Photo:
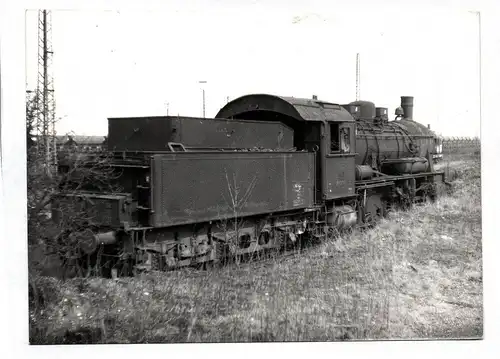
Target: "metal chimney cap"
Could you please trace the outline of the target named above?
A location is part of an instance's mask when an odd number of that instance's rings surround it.
[[[413,120],[413,108],[414,104],[413,99],[415,99],[411,96],[401,96],[401,106],[404,112],[404,118],[406,119]]]
[[[401,103],[408,104],[413,104],[414,97],[412,96],[401,96]]]

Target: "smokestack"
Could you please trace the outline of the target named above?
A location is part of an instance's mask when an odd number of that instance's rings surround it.
[[[411,120],[413,120],[413,97],[411,96],[401,96],[401,106],[403,109],[404,114],[404,118]]]
[[[312,99],[315,100],[317,100],[317,95],[312,95]]]
[[[430,124],[427,125],[428,129],[432,129],[431,128]]]

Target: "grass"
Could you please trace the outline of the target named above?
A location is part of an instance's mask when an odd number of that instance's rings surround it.
[[[111,280],[98,278],[61,280],[41,276],[34,279],[37,292],[30,309],[30,340],[32,344],[81,343],[240,342],[273,341],[329,341],[336,340],[483,337],[481,235],[480,172],[478,160],[468,159],[458,164],[441,164],[453,180],[455,191],[436,202],[416,207],[410,211],[393,213],[376,228],[362,233],[358,232],[324,244],[305,254],[264,264],[255,263],[237,268],[223,268],[208,272],[189,270],[166,273],[153,273],[134,278]]]

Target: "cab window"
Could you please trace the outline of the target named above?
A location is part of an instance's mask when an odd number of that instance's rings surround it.
[[[340,127],[338,123],[331,123],[330,126],[330,133],[331,137],[330,138],[331,142],[330,153],[350,153],[350,128],[346,127]]]
[[[341,152],[345,153],[349,153],[350,151],[350,128],[344,127],[345,128],[341,128],[340,138]]]

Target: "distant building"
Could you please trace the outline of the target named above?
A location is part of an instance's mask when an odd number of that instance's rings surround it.
[[[100,152],[104,150],[106,145],[106,136],[92,136],[70,135],[65,135],[63,136],[56,136],[56,142],[57,150],[60,151],[66,149],[72,149],[76,150],[80,152]]]

